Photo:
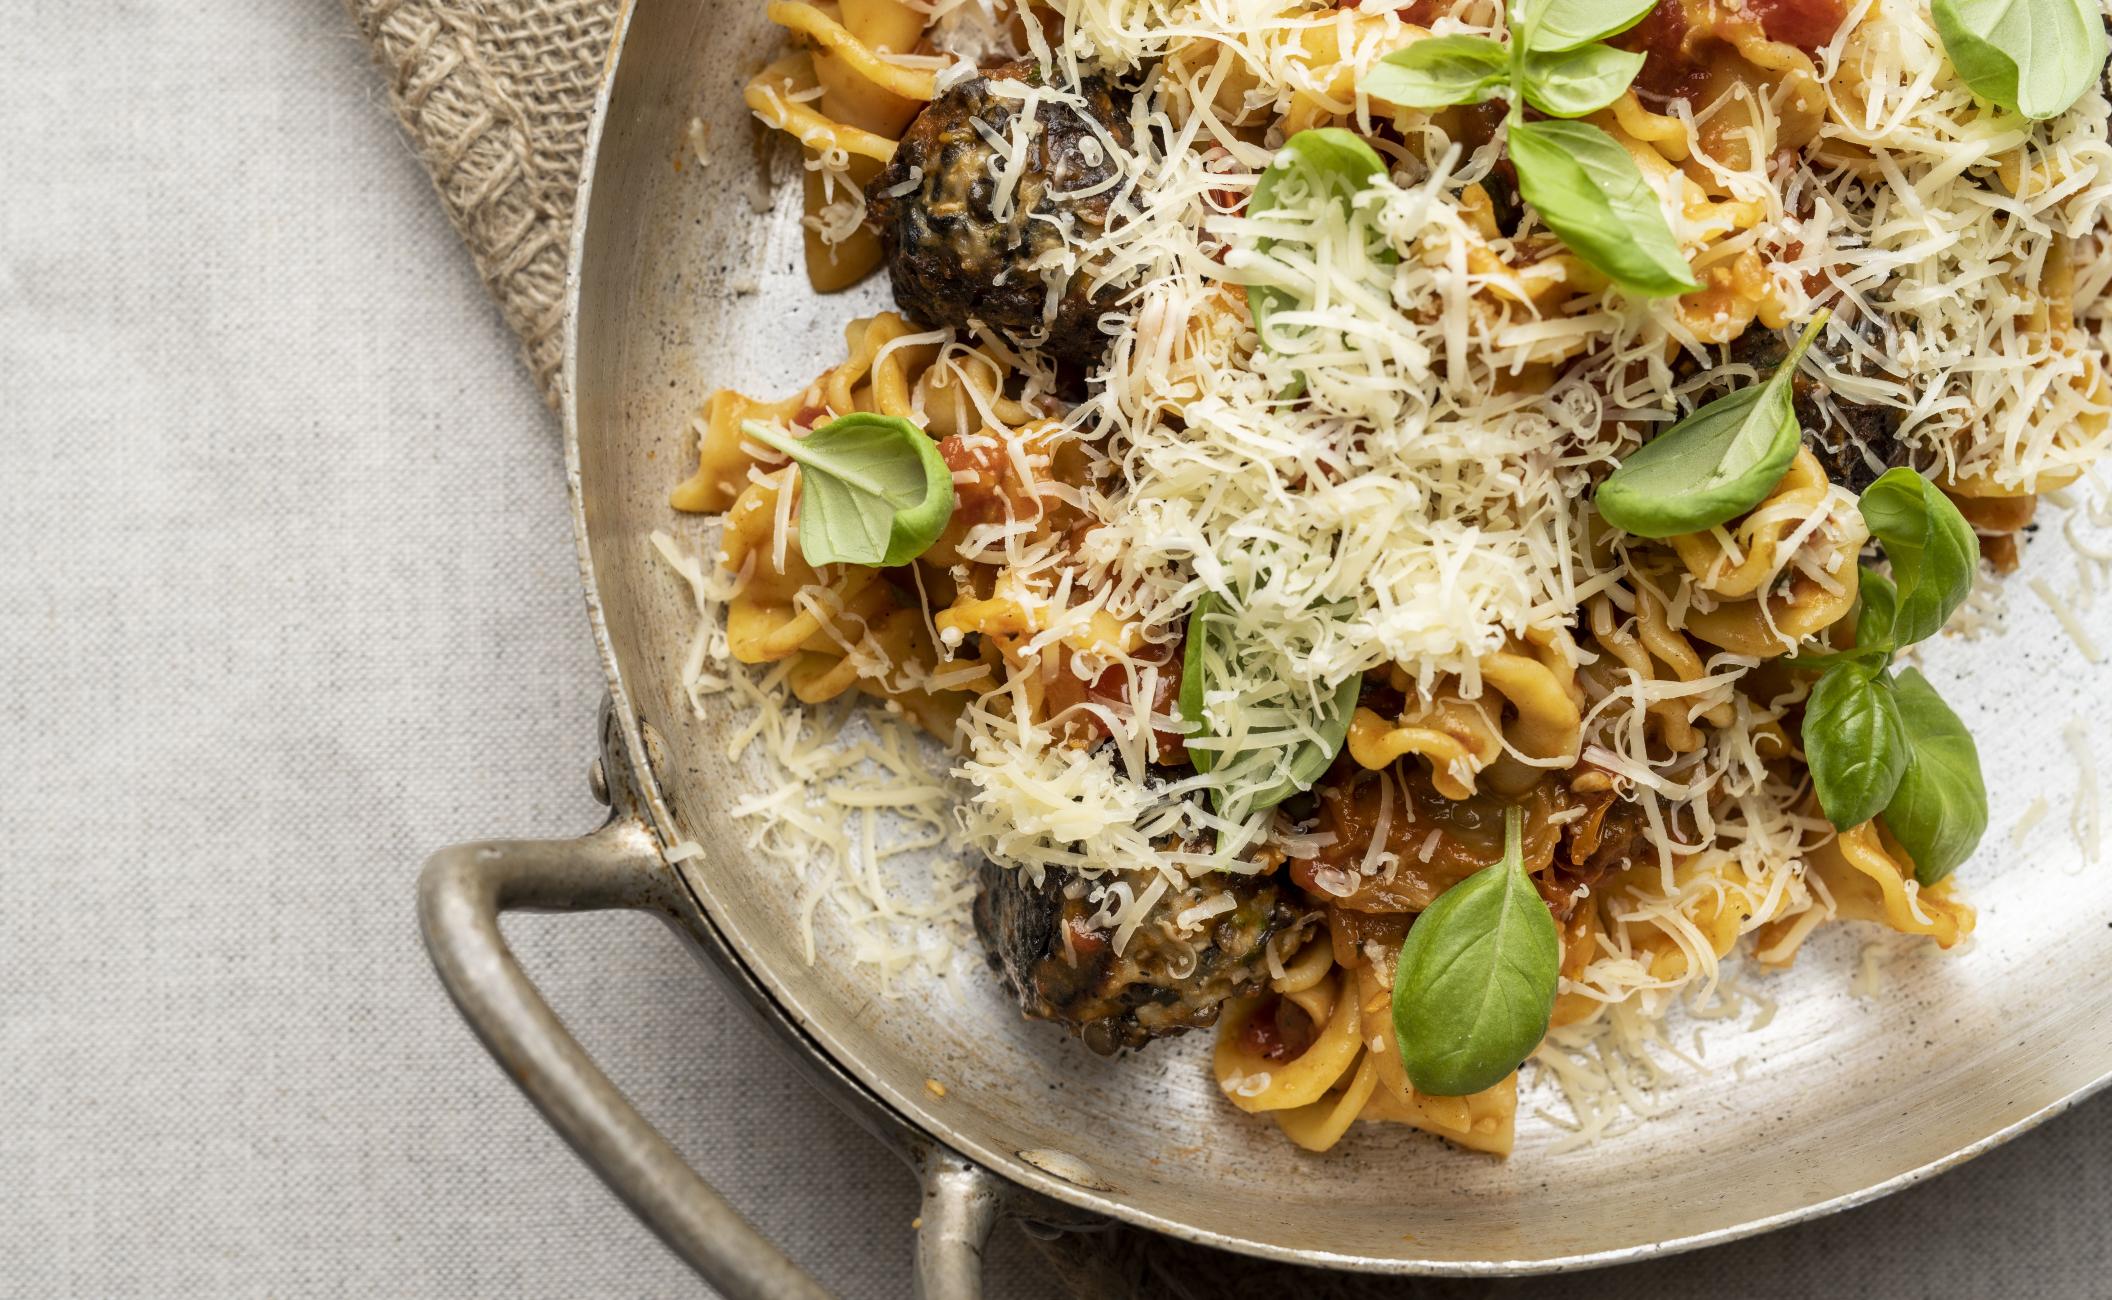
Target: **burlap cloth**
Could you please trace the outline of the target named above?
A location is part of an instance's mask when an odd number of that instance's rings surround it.
[[[389,98],[485,283],[521,344],[523,360],[552,404],[562,345],[562,309],[567,247],[587,130],[620,5],[618,0],[345,0],[388,81]]]
[[[621,0],[344,0],[382,70],[395,111],[505,320],[520,340],[522,360],[553,405],[562,346],[562,311],[566,256],[586,134]],[[1032,1234],[1051,1265],[1079,1296],[1191,1296],[1225,1300],[1295,1293],[1307,1298],[1386,1296],[1480,1297],[1493,1289],[1484,1282],[1392,1282],[1270,1265],[1118,1227],[1095,1231]]]

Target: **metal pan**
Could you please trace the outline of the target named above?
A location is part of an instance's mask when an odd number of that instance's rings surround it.
[[[1308,1264],[1407,1274],[1514,1274],[1606,1264],[1727,1240],[1858,1204],[1950,1167],[2065,1109],[2112,1078],[2112,984],[2094,976],[2112,954],[2112,879],[2080,867],[2056,815],[2022,853],[2002,831],[2037,793],[2061,800],[2077,779],[2057,734],[2062,720],[2112,714],[2112,677],[2088,670],[2037,602],[2013,599],[2000,632],[1931,649],[1926,660],[1982,739],[1998,827],[1967,876],[1984,913],[1976,944],[1962,955],[1912,951],[1889,961],[1883,992],[1859,1001],[1848,978],[1873,932],[1837,926],[1789,974],[1764,981],[1780,1010],[1764,1028],[1718,1037],[1712,1068],[1662,1092],[1666,1114],[1585,1152],[1554,1153],[1555,1126],[1522,1116],[1520,1150],[1506,1163],[1467,1154],[1410,1131],[1361,1130],[1335,1154],[1308,1156],[1218,1099],[1201,1035],[1123,1061],[1099,1061],[1047,1026],[1026,1024],[989,979],[934,980],[883,998],[824,924],[813,964],[800,951],[791,885],[749,854],[728,806],[751,776],[721,758],[731,718],[691,716],[676,671],[695,622],[686,593],[650,552],[649,532],[673,523],[664,496],[691,453],[683,427],[707,387],[792,392],[841,354],[843,321],[882,304],[879,289],[821,300],[798,272],[797,185],[758,186],[739,84],[781,40],[759,5],[728,0],[640,0],[624,20],[594,131],[572,259],[564,401],[569,477],[585,595],[611,689],[601,757],[615,813],[604,830],[572,844],[498,843],[457,847],[434,857],[420,885],[426,940],[451,994],[495,1055],[594,1169],[713,1284],[731,1296],[819,1294],[814,1284],[683,1163],[566,1035],[505,948],[496,920],[504,909],[640,908],[660,914],[738,988],[822,1087],[913,1161],[927,1188],[918,1258],[924,1295],[973,1296],[983,1235],[1008,1199],[1030,1194],[1039,1212],[1109,1216],[1197,1242]],[[677,166],[697,117],[716,159]],[[2032,560],[2061,582],[2059,546],[2044,538]],[[670,866],[660,847],[688,840],[707,854]]]

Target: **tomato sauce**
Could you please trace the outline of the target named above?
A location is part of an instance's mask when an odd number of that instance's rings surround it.
[[[938,447],[941,458],[954,476],[955,508],[952,521],[965,527],[1002,522],[1021,505],[1004,490],[1011,478],[1006,452],[996,439],[983,435],[971,438],[955,435],[941,440]]]
[[[1645,54],[1646,63],[1634,82],[1641,92],[1663,99],[1684,99],[1692,103],[1707,97],[1716,48],[1728,45],[1719,34],[1719,14],[1724,21],[1756,24],[1765,37],[1811,53],[1830,42],[1847,16],[1843,0],[1730,0],[1720,9],[1706,0],[1661,0],[1639,25],[1611,41],[1618,47]]]
[[[1844,5],[1838,0],[1743,0],[1743,10],[1756,21],[1769,39],[1792,45],[1808,53],[1814,52],[1832,40],[1846,17]]]
[[[1272,999],[1247,1020],[1240,1033],[1241,1046],[1250,1054],[1272,1061],[1295,1059],[1309,1048],[1315,1036],[1313,1025],[1300,1007],[1287,1001]]]
[[[1088,683],[1075,676],[1066,664],[1055,673],[1045,689],[1044,706],[1050,718],[1085,702],[1128,707],[1132,688],[1130,670],[1119,664],[1110,665]],[[1177,718],[1182,664],[1176,655],[1159,662],[1150,708],[1155,717]],[[1095,712],[1080,710],[1067,718],[1074,742],[1095,746],[1111,735],[1105,720]],[[1152,731],[1159,764],[1179,764],[1189,761],[1182,733],[1155,727]]]
[[[1661,0],[1637,26],[1611,40],[1615,46],[1646,55],[1646,60],[1634,83],[1641,92],[1661,98],[1694,99],[1707,79],[1707,69],[1689,54],[1690,29],[1683,0]]]

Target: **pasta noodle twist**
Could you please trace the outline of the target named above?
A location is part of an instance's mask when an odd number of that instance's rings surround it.
[[[892,312],[852,322],[846,331],[847,357],[795,397],[768,403],[724,389],[711,395],[692,425],[698,439],[698,470],[670,494],[676,510],[726,515],[719,562],[736,580],[727,604],[728,651],[738,663],[789,663],[787,684],[801,702],[818,703],[857,689],[901,709],[936,735],[946,736],[965,701],[994,682],[991,666],[1043,628],[1026,612],[1031,601],[976,595],[976,581],[961,582],[963,540],[989,510],[961,509],[920,565],[929,570],[925,588],[943,608],[935,618],[927,611],[925,592],[887,579],[880,570],[855,565],[809,566],[792,537],[797,495],[790,467],[777,468],[774,454],[759,459],[740,433],[744,419],[811,426],[849,412],[873,412],[921,422],[930,411],[932,431],[960,443],[959,428],[983,429],[981,441],[996,446],[1003,437],[1039,446],[1054,428],[995,391],[991,359],[971,350],[941,360],[940,335],[917,332]],[[970,448],[963,491],[994,491],[1007,479],[1014,456],[999,456],[985,473]],[[980,657],[954,665],[933,636],[948,631],[992,634]],[[1104,616],[1084,634],[1067,639],[1077,649],[1105,651],[1108,644],[1134,645],[1131,632]],[[1027,432],[982,422],[986,417],[1020,419]],[[1001,501],[997,518],[1026,510],[1018,501]]]
[[[879,265],[884,253],[878,238],[864,223],[864,189],[892,156],[901,133],[935,93],[934,71],[906,65],[898,56],[914,49],[922,38],[927,15],[898,0],[840,0],[826,7],[797,0],[771,0],[767,15],[811,48],[773,62],[747,84],[743,98],[763,123],[796,137],[805,152],[805,259],[810,282],[817,291],[837,291],[860,281]]]
[[[1869,533],[1849,495],[1833,488],[1811,450],[1802,448],[1768,498],[1734,526],[1671,538],[1671,544],[1694,588],[1704,594],[1682,620],[1686,632],[1736,654],[1765,658],[1778,656],[1844,618],[1854,605],[1858,589],[1857,557]]]
[[[1713,689],[1704,683],[1709,674],[1702,655],[1683,633],[1671,627],[1663,601],[1647,585],[1639,585],[1632,594],[1634,616],[1624,621],[1611,594],[1600,593],[1586,603],[1590,641],[1601,657],[1578,670],[1595,700],[1624,694],[1638,702],[1653,739],[1666,755],[1698,752],[1706,741],[1697,719],[1718,727],[1730,725],[1733,707],[1727,697],[1710,701],[1710,695],[1727,696],[1729,688]],[[1678,683],[1673,689],[1654,687],[1653,683]]]
[[[1262,995],[1229,1003],[1221,1021],[1212,1065],[1222,1092],[1240,1110],[1269,1115],[1292,1141],[1306,1150],[1323,1151],[1336,1144],[1356,1120],[1398,1123],[1432,1132],[1472,1150],[1506,1156],[1513,1145],[1517,1097],[1515,1072],[1484,1092],[1458,1098],[1419,1095],[1408,1081],[1393,1036],[1389,985],[1370,966],[1339,966],[1325,935],[1309,941]],[[1308,1040],[1300,1046],[1287,1036],[1291,1023],[1313,1027]]]
[[[1928,936],[1942,948],[1951,948],[1972,933],[1976,919],[1973,909],[1960,898],[1950,878],[1924,888],[1915,881],[1912,861],[1879,823],[1872,820],[1842,832],[1808,854],[1807,868],[1823,889],[1832,906],[1772,924],[1761,932],[1755,954],[1764,962],[1778,966],[1791,960],[1816,924],[1829,916],[1875,922],[1902,934]]]
[[[1488,770],[1492,785],[1502,793],[1521,793],[1539,781],[1545,769],[1575,762],[1581,743],[1581,694],[1574,673],[1575,649],[1563,632],[1546,632],[1479,659],[1480,692],[1468,699],[1457,682],[1442,686],[1425,698],[1418,695],[1411,677],[1397,665],[1390,673],[1390,682],[1409,702],[1393,720],[1361,705],[1352,716],[1346,746],[1352,758],[1365,769],[1378,770],[1409,754],[1427,763],[1435,790],[1446,799],[1467,799],[1475,793],[1479,775]]]

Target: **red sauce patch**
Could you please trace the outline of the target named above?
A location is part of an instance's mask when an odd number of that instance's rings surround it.
[[[1131,687],[1131,673],[1120,664],[1109,666],[1090,682],[1081,681],[1065,667],[1056,673],[1045,689],[1044,705],[1051,717],[1086,702],[1128,706]],[[1176,656],[1159,663],[1150,710],[1156,716],[1177,717],[1182,663]],[[1157,749],[1157,762],[1164,764],[1179,764],[1189,760],[1181,733],[1154,727],[1152,733]],[[1081,709],[1067,720],[1078,736],[1091,745],[1109,738],[1109,729],[1099,714]]]
[[[971,439],[956,435],[941,440],[938,449],[942,459],[954,474],[956,499],[954,519],[965,526],[1003,522],[1006,517],[1007,498],[1003,490],[1007,457],[1004,450],[993,438],[981,435]]]
[[[1276,1022],[1276,1011],[1281,1003],[1271,1002],[1258,1010],[1246,1021],[1241,1033],[1241,1046],[1250,1054],[1269,1060],[1280,1060],[1287,1050]]]
[[[1827,44],[1838,31],[1845,18],[1845,8],[1839,0],[1743,0],[1744,8],[1760,26],[1769,39],[1792,45],[1809,53]]]
[[[1688,54],[1689,27],[1683,0],[1661,0],[1637,26],[1613,39],[1612,45],[1645,54],[1646,61],[1634,84],[1642,91],[1663,98],[1691,98],[1706,78],[1706,70]]]
[[[1247,1021],[1241,1032],[1241,1045],[1250,1053],[1271,1061],[1278,1061],[1302,1056],[1316,1038],[1315,1027],[1298,1005],[1273,998]]]
[[[1646,62],[1634,83],[1645,95],[1696,102],[1709,92],[1709,52],[1723,42],[1715,18],[1725,10],[1701,9],[1701,23],[1690,22],[1688,0],[1661,0],[1635,28],[1613,39],[1613,45],[1646,54]],[[1841,27],[1846,12],[1843,0],[1728,0],[1729,21],[1755,24],[1768,39],[1792,45],[1809,53],[1827,44]]]

